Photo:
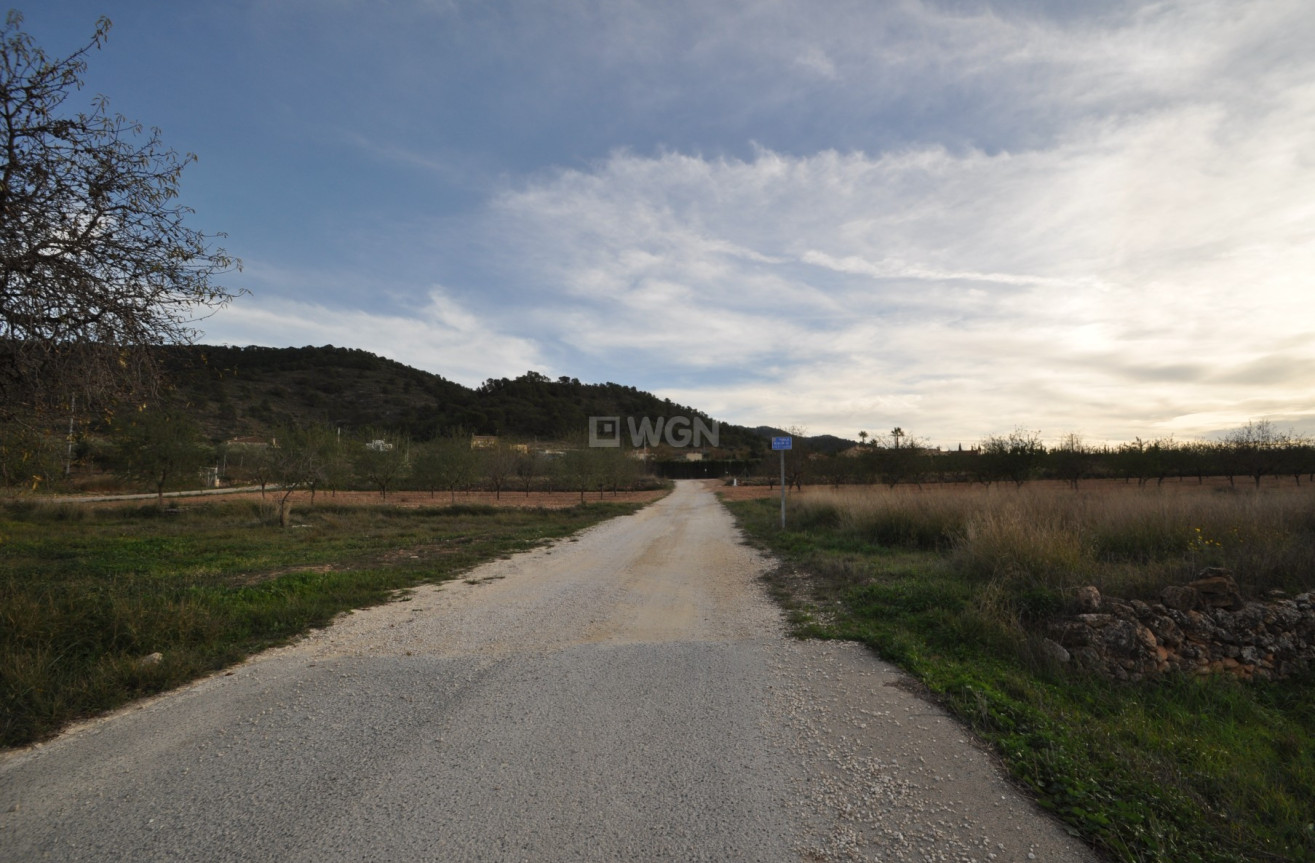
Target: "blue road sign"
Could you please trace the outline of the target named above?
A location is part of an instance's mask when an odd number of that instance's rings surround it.
[[[772,437],[772,451],[783,450],[792,450],[792,437],[785,436],[783,437]]]

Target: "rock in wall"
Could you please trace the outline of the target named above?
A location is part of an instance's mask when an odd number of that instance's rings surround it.
[[[1315,591],[1289,598],[1277,597],[1265,602],[1244,602],[1232,577],[1222,570],[1206,570],[1191,584],[1165,587],[1158,603],[1102,597],[1094,586],[1080,589],[1077,601],[1084,612],[1049,625],[1046,647],[1060,661],[1119,680],[1139,680],[1170,672],[1197,674],[1228,672],[1242,678],[1279,679],[1315,666]]]

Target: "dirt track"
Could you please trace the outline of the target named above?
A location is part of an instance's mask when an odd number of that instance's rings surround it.
[[[1016,793],[955,723],[901,687],[902,675],[853,645],[790,642],[757,580],[767,561],[739,542],[729,515],[700,484],[684,481],[672,495],[640,512],[589,529],[578,537],[473,570],[467,580],[419,590],[408,601],[359,612],[291,647],[269,652],[238,668],[0,761],[0,860],[432,860],[951,860],[1089,861],[1090,855]]]

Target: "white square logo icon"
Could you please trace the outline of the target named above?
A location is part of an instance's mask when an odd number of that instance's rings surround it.
[[[621,424],[620,417],[589,417],[589,447],[608,447],[617,448],[621,446]]]

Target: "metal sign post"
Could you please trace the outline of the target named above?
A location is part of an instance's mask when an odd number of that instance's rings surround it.
[[[772,438],[772,449],[780,452],[781,505],[781,528],[784,529],[786,525],[786,499],[785,451],[792,449],[792,438],[788,436]]]

